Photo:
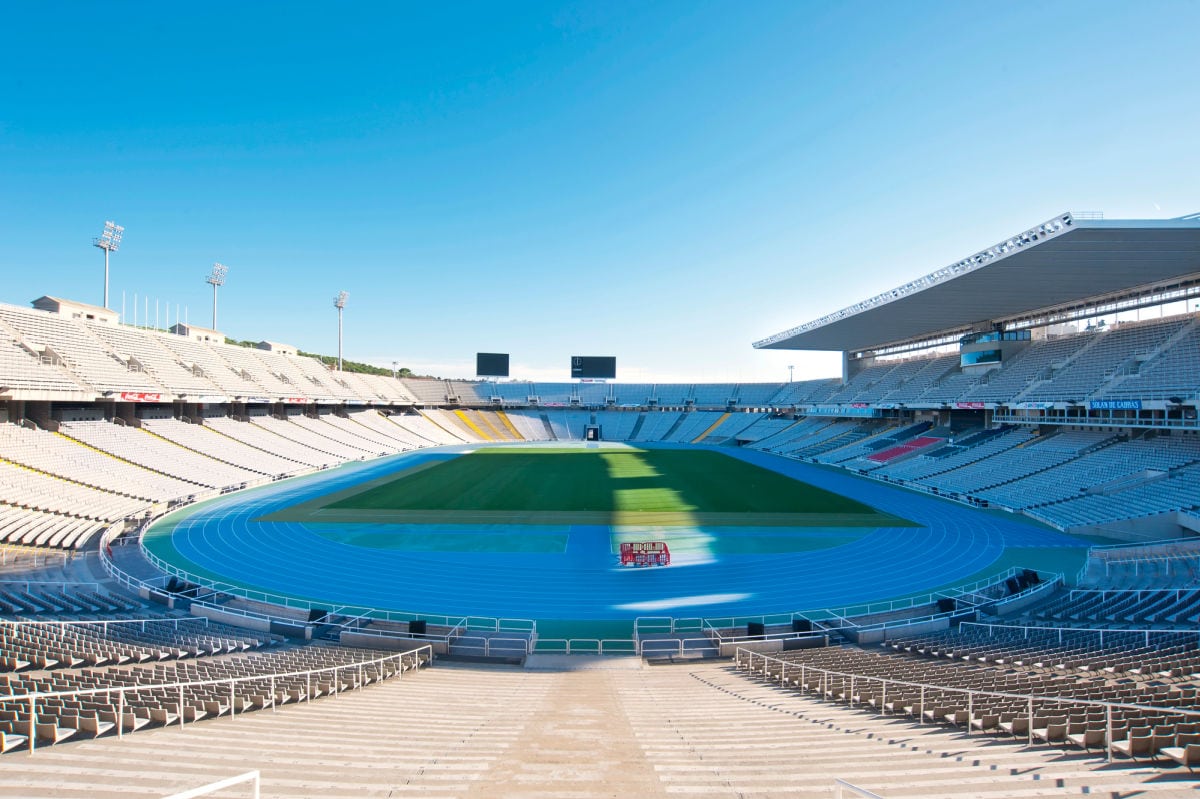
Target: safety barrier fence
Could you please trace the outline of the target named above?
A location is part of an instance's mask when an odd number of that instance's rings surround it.
[[[176,631],[183,625],[206,627],[210,626],[210,620],[205,617],[169,617],[133,619],[68,619],[64,620],[50,619],[0,619],[0,626],[17,627],[23,626],[42,627],[76,627],[99,628],[102,634],[107,634],[110,627],[119,627],[129,625],[136,625],[139,632],[145,632],[147,625],[169,625]],[[252,630],[237,634],[253,637]]]
[[[983,719],[975,714],[976,707],[987,708],[997,704],[986,699],[1025,703],[1023,736],[1029,746],[1034,746],[1036,709],[1045,711],[1082,706],[1100,708],[1104,713],[1104,744],[1106,759],[1111,763],[1113,755],[1114,710],[1128,710],[1159,717],[1167,715],[1186,716],[1200,722],[1200,711],[1185,708],[1113,702],[1054,695],[1036,695],[952,687],[836,671],[794,662],[740,648],[735,653],[735,665],[746,672],[783,685],[795,684],[803,691],[814,689],[822,697],[828,697],[833,680],[842,681],[847,705],[874,710],[883,716],[890,692],[894,699],[902,698],[911,699],[914,707],[919,709],[913,719],[915,724],[924,724],[927,697],[941,701],[948,696],[960,696],[959,705],[966,713],[963,729],[967,736],[972,736],[972,724]],[[879,698],[874,705],[856,699],[873,686],[879,686]],[[941,718],[932,722],[941,726]]]
[[[1158,541],[1151,543],[1142,542],[1108,545],[1097,545],[1089,548],[1087,557],[1077,576],[1076,584],[1084,582],[1093,563],[1103,562],[1105,571],[1105,578],[1109,578],[1113,566],[1133,566],[1136,577],[1143,564],[1165,564],[1167,576],[1171,574],[1172,566],[1195,564],[1200,558],[1200,537],[1189,537]]]
[[[57,588],[70,587],[83,587],[89,590],[98,591],[100,587],[99,583],[88,581],[46,580],[20,580],[0,579],[0,588],[6,588],[12,586],[25,586],[22,590],[29,591],[35,586],[49,586]]]
[[[454,628],[460,626],[469,629],[479,629],[481,625],[499,630],[532,632],[536,627],[535,620],[486,617],[466,617],[410,611],[399,611],[353,606],[340,606],[326,602],[302,599],[272,592],[250,589],[225,582],[213,580],[192,574],[171,564],[148,550],[143,543],[140,548],[143,556],[160,571],[215,593],[288,608],[324,611],[334,615],[390,622],[407,622],[422,620],[431,625]],[[156,578],[150,582],[125,575],[134,582],[130,587],[147,588],[163,591],[168,577]],[[107,567],[117,568],[106,554],[101,553]]]
[[[985,630],[991,638],[999,631],[1020,631],[1024,639],[1035,637],[1053,637],[1056,643],[1062,643],[1065,637],[1079,638],[1096,637],[1098,646],[1103,646],[1106,637],[1118,636],[1126,639],[1131,635],[1141,635],[1143,640],[1143,646],[1150,647],[1152,638],[1158,637],[1195,638],[1200,649],[1200,629],[1174,629],[1066,627],[1026,625],[1011,625],[976,622],[962,622],[959,628],[964,631]]]
[[[318,606],[329,616],[340,617],[342,621],[332,625],[359,634],[385,639],[436,641],[449,645],[467,632],[475,631],[525,633],[532,636],[536,635],[535,620],[472,616],[464,617],[384,611],[369,608],[341,607],[307,601],[294,600],[291,605],[271,598],[286,599],[280,595],[258,592],[253,596],[226,591],[221,583],[194,579],[192,575],[172,567],[169,574],[207,589],[208,594],[187,598],[191,605],[210,608],[221,613],[253,620],[270,621],[294,625],[306,622],[294,616],[264,612],[233,606],[221,600],[223,595],[237,597],[270,605],[311,610]],[[106,571],[115,581],[134,592],[147,591],[164,592],[170,576],[164,575],[147,580],[136,577],[121,569],[103,546],[100,551],[100,559]],[[411,622],[423,619],[429,626],[448,628],[446,633],[413,634],[397,630],[371,629],[360,625],[376,622]],[[143,545],[142,551],[156,568],[165,569],[166,564],[146,551]]]
[[[305,679],[304,701],[312,702],[314,680],[320,687],[322,675],[330,675],[325,682],[331,690],[324,691],[335,696],[345,691],[344,684],[349,685],[351,690],[365,688],[364,671],[373,667],[382,680],[392,676],[402,677],[406,664],[418,669],[433,662],[432,648],[427,645],[408,651],[347,664],[294,671],[213,679],[49,691],[38,691],[17,695],[0,695],[0,708],[24,705],[28,708],[28,751],[31,756],[37,748],[38,703],[50,699],[80,699],[86,697],[102,698],[108,704],[112,704],[112,696],[116,696],[116,738],[124,738],[126,709],[133,707],[125,695],[132,693],[178,691],[178,727],[185,728],[186,689],[228,688],[228,712],[231,719],[241,714],[237,709],[238,685],[256,684],[244,690],[244,697],[261,690],[258,686],[269,680],[269,706],[274,712],[277,683]],[[388,673],[384,664],[392,664],[395,669]],[[350,683],[343,683],[344,677],[351,677]]]

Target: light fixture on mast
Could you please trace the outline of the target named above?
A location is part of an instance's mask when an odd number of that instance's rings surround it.
[[[93,239],[93,246],[100,248],[104,251],[104,278],[103,305],[107,310],[109,303],[109,254],[118,250],[122,239],[124,230],[123,226],[117,225],[112,221],[105,221],[103,232],[99,237]]]
[[[228,271],[228,267],[220,263],[214,263],[210,274],[205,278],[205,282],[213,286],[212,330],[217,330],[217,291],[218,287],[224,285]]]
[[[342,325],[343,312],[348,296],[348,292],[340,290],[334,299],[334,306],[337,310],[338,314],[338,370],[342,372],[343,368],[342,348],[343,342],[343,323]]]

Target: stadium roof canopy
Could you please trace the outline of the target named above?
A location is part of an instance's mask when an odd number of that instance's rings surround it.
[[[1086,305],[1101,306],[1105,299],[1151,291],[1162,297],[1166,291],[1192,285],[1200,289],[1200,214],[1168,220],[1112,220],[1075,218],[1068,212],[1005,241],[909,283],[836,312],[754,343],[756,349],[860,351],[902,347],[906,344],[933,341],[973,331],[987,331],[1006,323],[1041,315],[1052,322],[1055,310]]]

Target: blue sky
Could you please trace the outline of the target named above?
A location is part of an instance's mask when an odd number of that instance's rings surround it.
[[[126,226],[125,244],[112,258],[111,304],[131,318],[134,293],[164,327],[179,306],[192,322],[209,323],[212,294],[203,279],[216,260],[231,270],[220,296],[219,327],[234,338],[278,340],[312,352],[337,352],[336,292],[346,290],[345,357],[453,377],[471,376],[476,351],[510,352],[514,377],[566,381],[572,354],[616,355],[620,381],[777,380],[835,375],[839,359],[828,353],[755,352],[750,343],[917,277],[1063,211],[1103,211],[1108,218],[1160,218],[1200,210],[1199,2],[967,2],[535,3],[20,4],[7,9],[0,101],[0,301],[21,305],[44,293],[100,303],[104,259],[89,243],[107,218]]]

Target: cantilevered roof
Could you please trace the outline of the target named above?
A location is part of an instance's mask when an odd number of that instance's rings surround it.
[[[754,348],[850,351],[867,350],[970,330],[988,329],[983,325],[1039,310],[1074,304],[1113,293],[1200,274],[1200,215],[1168,220],[1083,220],[1064,214],[994,246],[905,285],[836,312],[754,343]]]

